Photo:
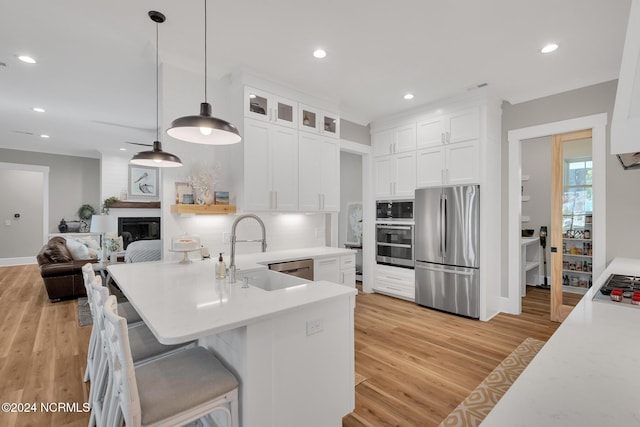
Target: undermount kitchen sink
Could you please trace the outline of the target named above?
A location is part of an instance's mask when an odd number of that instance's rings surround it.
[[[248,277],[248,284],[267,291],[283,289],[310,283],[310,281],[305,279],[281,273],[271,270],[260,270],[262,271],[246,272],[236,272],[236,278],[237,282],[242,282]]]

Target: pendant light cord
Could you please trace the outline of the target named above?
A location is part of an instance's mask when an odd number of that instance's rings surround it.
[[[205,70],[204,77],[205,99],[205,103],[207,103],[207,1],[203,0],[204,2],[204,57],[205,61],[204,66],[204,72]]]
[[[158,141],[160,140],[159,113],[159,43],[159,24],[160,23],[156,22],[156,140]]]

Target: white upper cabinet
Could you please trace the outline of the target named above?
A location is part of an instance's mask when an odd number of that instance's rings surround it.
[[[377,199],[394,198],[413,198],[416,186],[416,152],[403,153],[375,158],[375,195]]]
[[[372,143],[374,151],[374,156],[381,156],[405,152],[415,151],[416,147],[416,123],[412,123],[373,133],[372,138]]]
[[[337,114],[301,104],[299,104],[298,113],[298,130],[320,134],[327,137],[336,138],[340,138],[340,119]]]
[[[298,207],[298,136],[296,130],[253,119],[245,119],[244,140],[245,153],[244,158],[244,185],[245,209],[257,211],[296,211]]]
[[[478,106],[448,114],[431,116],[419,120],[417,124],[417,149],[479,139],[480,135],[480,119]]]
[[[480,117],[479,107],[473,107],[446,114],[430,116],[417,121],[417,135],[416,186],[419,188],[432,186],[479,183],[479,163]]]
[[[292,128],[298,128],[298,102],[282,97],[257,89],[251,87],[245,86],[244,91],[244,116],[250,118]]]
[[[301,132],[299,138],[299,210],[307,212],[336,212],[340,210],[340,180],[339,147],[337,141],[321,135]]]
[[[424,148],[417,151],[416,170],[417,188],[444,185],[473,184],[479,183],[479,145],[476,139],[470,141],[452,144],[447,144],[435,147]]]

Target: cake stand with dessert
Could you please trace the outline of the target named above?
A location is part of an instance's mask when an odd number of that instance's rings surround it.
[[[192,262],[188,255],[187,253],[200,250],[200,238],[197,236],[182,235],[184,236],[174,237],[172,238],[171,247],[168,251],[183,253],[183,259],[179,262],[184,264]]]

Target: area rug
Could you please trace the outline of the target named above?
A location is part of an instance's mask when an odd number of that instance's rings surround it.
[[[471,392],[463,402],[450,413],[440,425],[440,427],[475,427],[479,425],[539,351],[543,346],[545,342],[531,338],[527,338],[488,375],[479,386]]]
[[[91,314],[89,305],[86,297],[80,297],[77,299],[78,315],[78,322],[79,326],[83,326],[92,325],[93,321]],[[115,295],[119,304],[128,300],[126,298],[119,289],[113,286],[109,286],[110,294]]]
[[[80,297],[77,299],[78,311],[78,322],[79,326],[86,326],[92,324],[92,318],[88,301],[86,297]]]

